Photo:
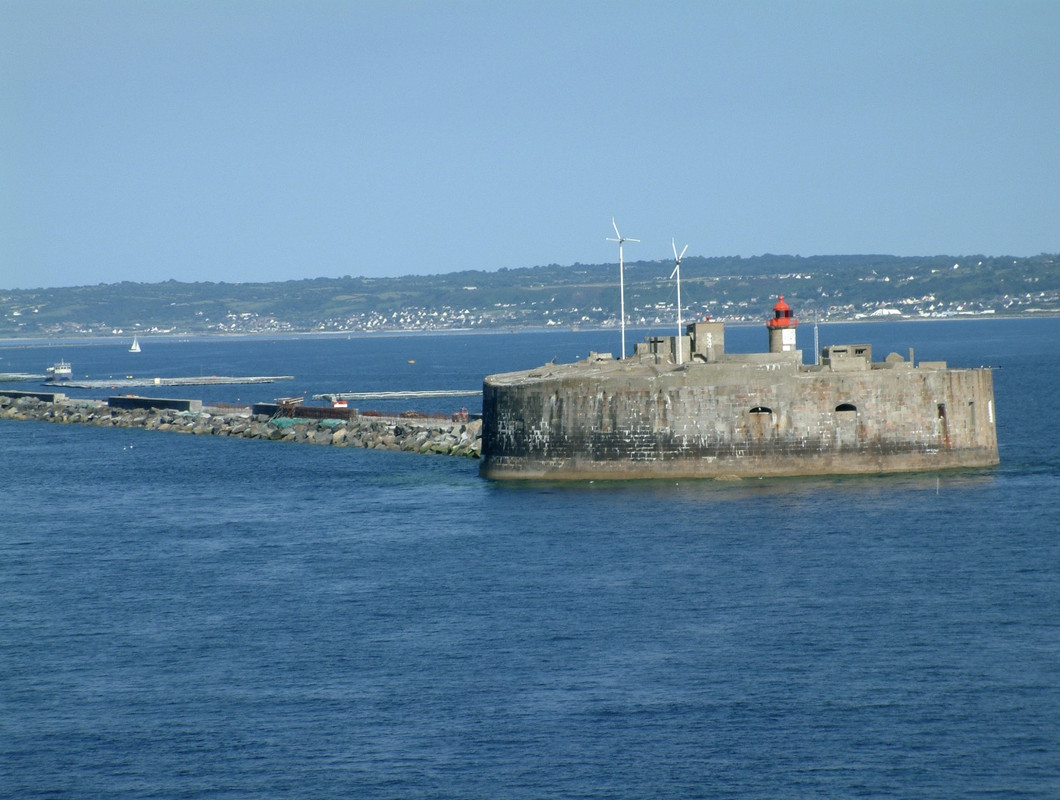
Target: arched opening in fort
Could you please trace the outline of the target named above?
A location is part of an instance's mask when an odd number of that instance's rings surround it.
[[[945,403],[938,403],[937,408],[938,420],[937,418],[938,430],[942,446],[947,448],[950,446],[948,425],[947,420],[947,409]]]
[[[834,411],[836,415],[834,425],[835,446],[839,448],[856,446],[858,442],[858,426],[857,407],[854,403],[844,402],[835,406]]]
[[[772,408],[764,406],[755,406],[749,410],[743,426],[749,447],[756,451],[766,446],[776,435],[775,417]]]

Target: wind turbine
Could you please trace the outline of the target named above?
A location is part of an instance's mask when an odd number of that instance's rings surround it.
[[[676,275],[677,283],[677,315],[676,364],[682,364],[683,339],[682,341],[683,334],[681,298],[680,287],[680,268],[683,257],[688,248],[687,243],[679,255],[677,251],[675,241],[672,237],[672,245],[675,258],[675,267],[670,277],[672,280]]]
[[[612,238],[608,237],[607,241],[617,242],[619,246],[620,276],[620,318],[622,343],[621,356],[623,360],[626,355],[625,321],[624,298],[624,274],[623,243],[626,241],[639,242],[639,239],[627,238],[622,237],[618,230],[614,217],[613,216],[612,222],[617,238]]]

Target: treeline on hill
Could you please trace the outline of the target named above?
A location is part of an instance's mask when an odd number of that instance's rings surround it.
[[[0,291],[0,336],[101,335],[132,331],[170,333],[428,329],[613,324],[618,317],[618,264],[553,266],[386,278],[342,277],[266,283],[180,282],[100,284],[96,286]],[[1025,258],[972,256],[900,257],[877,255],[799,257],[767,254],[750,258],[686,257],[682,263],[682,303],[686,317],[708,314],[735,321],[763,318],[777,295],[783,294],[800,315],[818,314],[823,318],[852,318],[886,310],[918,317],[989,312],[1000,313],[1060,312],[1060,255],[1046,254]],[[629,262],[625,273],[627,314],[634,325],[671,321],[676,314],[676,285],[670,278],[672,260]]]

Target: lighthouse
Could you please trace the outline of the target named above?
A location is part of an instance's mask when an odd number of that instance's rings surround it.
[[[790,308],[781,295],[774,307],[774,317],[766,322],[769,335],[769,353],[791,352],[796,350],[796,329],[799,321],[793,316]]]

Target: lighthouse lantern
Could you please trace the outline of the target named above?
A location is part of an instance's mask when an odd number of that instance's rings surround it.
[[[774,317],[766,322],[769,335],[769,352],[774,353],[796,351],[796,329],[799,321],[792,315],[791,308],[784,300],[782,295],[774,307]]]

